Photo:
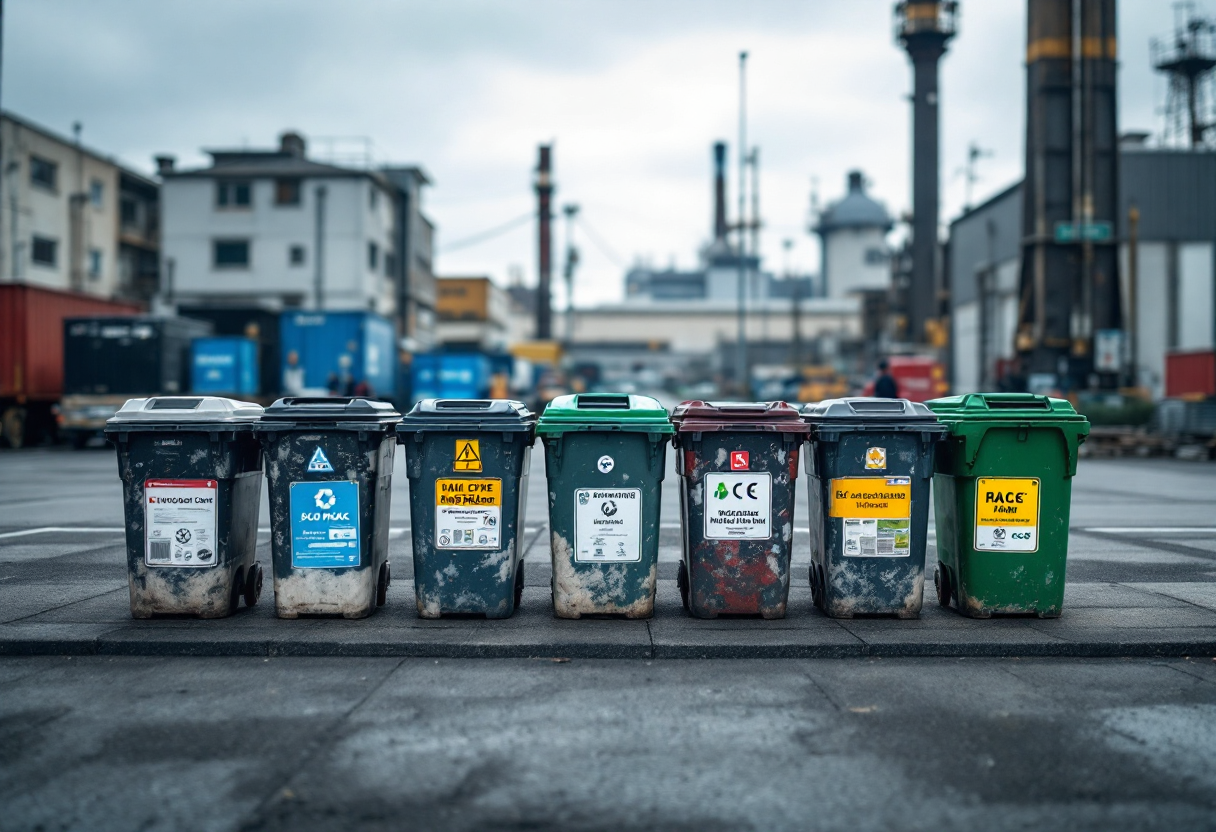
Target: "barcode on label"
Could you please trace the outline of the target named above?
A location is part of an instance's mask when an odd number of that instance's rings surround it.
[[[876,538],[872,537],[861,537],[860,539],[862,556],[876,556]]]
[[[168,541],[151,541],[150,546],[149,561],[168,561],[172,558],[170,548],[172,544]]]
[[[882,555],[893,555],[895,550],[894,543],[895,543],[894,538],[879,538],[877,542],[877,554]]]

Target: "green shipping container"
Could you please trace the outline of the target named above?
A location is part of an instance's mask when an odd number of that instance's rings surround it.
[[[665,470],[665,447],[674,430],[666,410],[653,398],[638,395],[582,394],[557,397],[546,407],[537,426],[537,435],[544,443],[549,497],[554,615],[563,618],[579,618],[584,615],[610,614],[643,619],[653,615],[656,584],[661,488]]]
[[[939,565],[936,578],[940,603],[948,607],[952,599],[961,614],[984,619],[995,613],[1034,613],[1043,618],[1059,617],[1063,606],[1072,478],[1076,474],[1079,447],[1089,434],[1089,422],[1066,401],[1032,394],[971,394],[926,402],[951,432],[936,454],[934,497]]]

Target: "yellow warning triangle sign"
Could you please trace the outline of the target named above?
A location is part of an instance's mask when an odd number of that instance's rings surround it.
[[[479,440],[456,440],[456,454],[454,464],[454,470],[479,472],[483,469],[479,450]]]

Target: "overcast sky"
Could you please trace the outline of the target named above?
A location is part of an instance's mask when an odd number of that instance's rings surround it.
[[[172,153],[186,166],[205,163],[202,148],[273,146],[280,131],[293,127],[309,137],[367,137],[377,162],[419,163],[434,179],[424,207],[437,226],[439,274],[486,274],[505,284],[513,266],[535,282],[535,224],[528,223],[480,245],[443,249],[535,210],[531,186],[537,143],[553,140],[558,205],[575,202],[602,246],[576,229],[583,255],[575,296],[579,304],[620,299],[624,266],[638,258],[690,269],[711,228],[711,142],[728,140],[732,166],[736,147],[739,50],[749,50],[749,142],[761,148],[762,251],[770,268],[783,269],[782,239],[793,239],[792,267],[817,271],[818,247],[805,231],[813,180],[824,203],[841,196],[848,169],[863,169],[876,196],[898,215],[909,210],[911,68],[892,38],[892,2],[882,0],[216,0],[7,0],[4,24],[3,107],[67,135],[79,119],[86,144],[150,173],[153,153]],[[1021,177],[1023,146],[1025,0],[962,0],[960,30],[941,66],[943,222],[958,214],[964,199],[963,165],[972,140],[993,154],[980,163],[976,202]],[[1174,15],[1169,0],[1119,0],[1121,129],[1161,129],[1165,84],[1149,67],[1148,38],[1170,32]],[[565,227],[558,226],[555,253],[560,267]],[[736,193],[733,173],[727,199],[733,216]]]

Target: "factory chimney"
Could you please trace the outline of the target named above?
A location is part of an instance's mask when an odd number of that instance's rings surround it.
[[[927,340],[926,323],[939,317],[941,304],[938,288],[937,259],[939,207],[939,142],[938,65],[957,29],[958,3],[951,0],[904,0],[895,5],[897,38],[910,57],[914,71],[913,116],[913,202],[911,279],[907,295],[907,319],[906,337],[910,342],[923,343]]]
[[[536,340],[549,340],[552,336],[551,288],[552,262],[551,223],[552,219],[551,200],[554,188],[551,175],[551,145],[540,145],[538,165],[536,173],[535,188],[538,200],[538,276]]]
[[[714,171],[714,241],[725,241],[727,234],[725,169],[726,143],[720,141],[713,144]]]

